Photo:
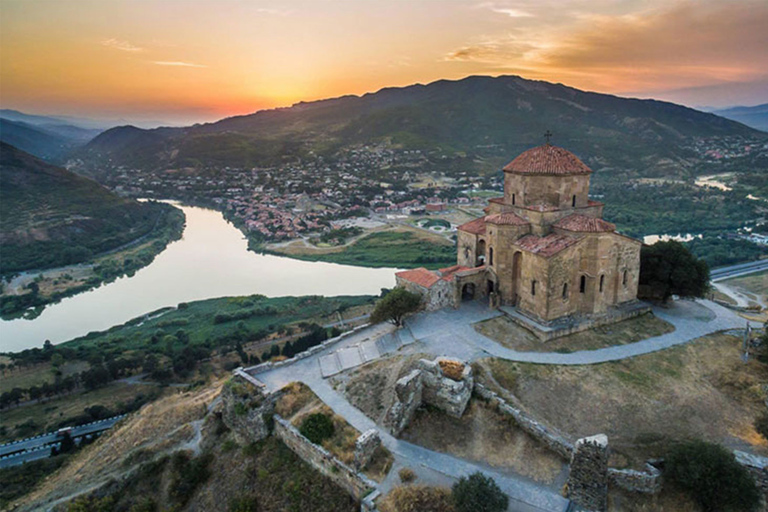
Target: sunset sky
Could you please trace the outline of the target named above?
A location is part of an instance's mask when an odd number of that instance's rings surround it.
[[[383,87],[461,78],[473,74],[497,75],[508,74],[557,82],[592,91],[670,100],[693,106],[751,105],[768,102],[768,1],[733,1],[617,0],[457,1],[331,0],[287,1],[53,0],[0,0],[0,106],[34,113],[68,115],[139,121],[156,120],[177,123],[204,121],[309,100],[375,91]]]

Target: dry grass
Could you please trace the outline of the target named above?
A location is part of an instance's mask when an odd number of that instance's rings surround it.
[[[559,352],[565,353],[583,350],[593,350],[605,347],[628,344],[674,331],[674,326],[650,313],[613,324],[587,330],[545,342],[541,341],[529,331],[521,327],[503,315],[474,325],[475,329],[482,334],[498,342],[504,346],[518,351]]]
[[[724,281],[724,284],[737,289],[749,296],[756,297],[754,296],[761,297],[764,303],[768,303],[768,271],[766,271],[735,278]]]
[[[47,382],[52,384],[55,380],[51,363],[45,363],[13,370],[6,370],[0,378],[0,393],[11,390],[16,387],[24,389],[34,386],[39,386]],[[62,377],[66,377],[87,370],[90,366],[87,361],[79,361],[64,362],[59,369],[62,373]]]
[[[689,498],[685,493],[673,488],[669,485],[665,485],[662,489],[661,493],[655,495],[651,495],[639,493],[631,493],[614,487],[609,490],[608,507],[608,512],[700,512],[700,507]]]
[[[451,501],[451,493],[450,489],[438,487],[433,487],[417,485],[409,485],[396,487],[379,502],[378,507],[381,512],[456,512]]]
[[[218,395],[222,382],[218,382],[214,386],[196,391],[176,393],[144,406],[140,411],[119,423],[95,443],[87,447],[77,454],[70,463],[46,479],[41,486],[23,499],[22,504],[36,510],[55,501],[95,487],[112,478],[118,478],[128,470],[122,461],[131,460],[131,455],[160,453],[178,447],[178,443],[188,441],[191,433],[188,423],[203,418],[206,412],[206,406]]]
[[[588,366],[547,366],[515,363],[494,359],[486,361],[498,385],[514,393],[524,406],[537,417],[575,438],[598,433],[607,433],[611,442],[615,465],[634,465],[648,458],[662,455],[671,440],[690,437],[703,439],[735,447],[749,444],[754,452],[764,455],[768,454],[768,446],[754,431],[753,420],[765,410],[763,385],[768,379],[768,366],[753,358],[745,365],[740,358],[741,338],[715,333],[675,348],[622,361]],[[493,381],[481,374],[477,377],[494,386]]]
[[[483,402],[472,399],[462,418],[453,418],[434,408],[421,408],[401,436],[404,440],[421,445],[433,450],[448,453],[465,459],[486,463],[494,467],[519,473],[546,484],[551,484],[563,468],[564,461],[544,446],[519,429],[511,418],[503,415]]]
[[[441,369],[444,376],[449,378],[455,381],[462,381],[463,373],[465,366],[463,363],[456,361],[441,360],[439,363]]]

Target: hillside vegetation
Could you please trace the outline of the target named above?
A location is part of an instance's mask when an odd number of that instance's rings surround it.
[[[170,214],[177,210],[169,205],[154,203],[141,203],[131,199],[120,198],[95,182],[58,167],[50,165],[8,144],[0,143],[0,274],[4,275],[31,269],[49,268],[87,261],[96,254],[115,249],[150,233]]]

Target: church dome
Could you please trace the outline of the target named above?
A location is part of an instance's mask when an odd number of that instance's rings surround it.
[[[503,168],[505,172],[524,174],[567,175],[589,174],[593,171],[577,157],[566,149],[548,144],[526,150]]]

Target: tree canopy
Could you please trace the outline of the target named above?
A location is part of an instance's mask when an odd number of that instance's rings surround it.
[[[418,310],[421,303],[421,299],[420,295],[410,292],[403,288],[398,287],[388,293],[381,299],[377,303],[374,310],[371,315],[370,319],[372,323],[379,323],[385,321],[389,321],[398,327],[402,326],[405,316]]]
[[[646,292],[640,294],[650,297],[659,297],[666,302],[673,294],[683,297],[703,297],[709,288],[709,268],[706,262],[697,258],[681,243],[674,241],[667,241],[643,247],[641,251],[641,262],[639,282],[640,286],[650,287],[650,293]]]
[[[509,499],[502,491],[493,479],[480,472],[476,472],[466,477],[462,477],[459,481],[455,483],[452,489],[452,497],[457,512],[502,512],[507,510]]]

